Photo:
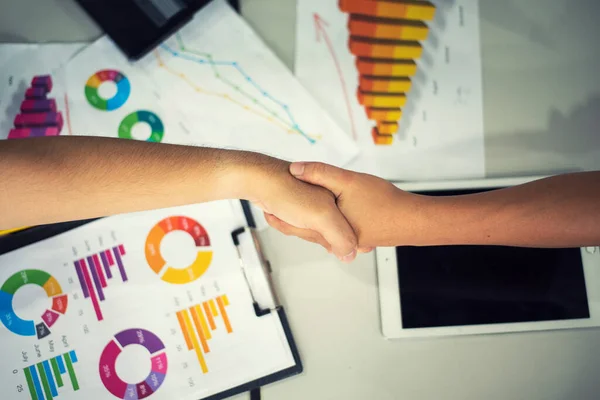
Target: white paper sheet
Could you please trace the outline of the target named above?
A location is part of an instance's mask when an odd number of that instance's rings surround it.
[[[357,154],[357,148],[321,108],[235,11],[224,0],[217,0],[205,7],[175,36],[168,40],[154,52],[139,62],[160,88],[161,94],[168,98],[171,108],[176,108],[184,114],[192,127],[194,144],[258,151],[289,160],[319,160],[343,166]]]
[[[375,145],[370,132],[375,123],[368,119],[364,109],[356,99],[359,80],[355,57],[349,50],[349,14],[340,10],[338,1],[303,0],[297,3],[296,59],[295,72],[299,79],[349,136],[355,135],[362,151],[360,158],[349,167],[380,175],[389,179],[431,179],[469,177],[480,177],[484,175],[483,120],[478,0],[435,0],[436,9],[434,21],[427,21],[429,31],[427,40],[422,42],[423,54],[417,61],[417,73],[412,79],[412,87],[408,93],[398,130],[391,145]],[[345,3],[372,3],[368,1],[353,0]]]
[[[197,400],[295,365],[277,313],[256,317],[230,232],[243,224],[230,201],[223,201],[105,218],[52,238],[0,256],[0,348],[4,366],[0,380],[5,391],[27,398],[33,398],[26,373],[33,364],[39,382],[43,373],[47,377],[49,390],[59,399],[77,399],[140,398]],[[72,363],[73,373],[54,371],[52,360],[48,365],[50,371],[44,371],[44,361],[63,356],[72,351],[78,360]],[[137,344],[127,345],[115,340],[121,332]],[[179,322],[178,311],[184,326],[189,326],[191,348]],[[201,267],[198,271],[185,270],[192,263]],[[38,394],[38,399],[49,399],[48,394]],[[210,302],[215,303],[217,313],[213,314]]]
[[[82,51],[65,66],[64,73],[69,101],[71,134],[76,135],[115,137],[165,143],[187,144],[191,142],[189,128],[176,109],[166,110],[166,98],[143,71],[129,63],[125,57],[108,37],[102,37]]]

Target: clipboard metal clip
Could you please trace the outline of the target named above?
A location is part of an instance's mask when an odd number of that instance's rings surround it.
[[[240,264],[252,298],[255,312],[258,317],[265,315],[277,310],[281,306],[274,287],[271,274],[272,270],[269,262],[265,257],[260,244],[258,236],[253,228],[243,227],[232,232],[231,236],[238,253]]]

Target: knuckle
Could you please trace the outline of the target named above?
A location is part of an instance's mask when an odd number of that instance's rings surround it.
[[[305,173],[307,173],[312,176],[318,176],[322,174],[326,168],[326,164],[319,162],[315,162],[307,165],[306,165],[305,169]]]

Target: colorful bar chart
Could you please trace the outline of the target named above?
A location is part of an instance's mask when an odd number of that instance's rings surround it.
[[[212,261],[213,253],[209,248],[210,244],[210,239],[208,234],[204,227],[198,222],[191,218],[183,216],[171,216],[159,221],[150,231],[147,237],[145,245],[145,256],[149,266],[155,273],[160,275],[162,280],[175,284],[184,284],[189,283],[199,278],[207,271]],[[193,238],[197,251],[196,259],[188,266],[184,268],[176,268],[167,264],[160,252],[160,245],[164,237],[169,233],[179,231],[185,232]]]
[[[56,100],[47,97],[48,93],[52,91],[53,85],[51,76],[47,75],[41,76],[36,76],[32,79],[30,87],[26,90],[24,99],[20,106],[20,113],[14,118],[14,128],[9,131],[8,139],[18,139],[31,137],[52,136],[59,136],[64,124],[62,113],[58,110]]]
[[[61,286],[56,279],[45,271],[30,269],[18,272],[9,277],[0,288],[0,320],[5,327],[12,332],[18,335],[25,336],[36,336],[41,339],[51,334],[50,328],[54,325],[61,315],[66,313],[68,302],[68,295],[63,293]],[[52,300],[52,305],[50,309],[46,309],[41,315],[40,320],[36,321],[23,319],[18,316],[14,309],[13,300],[15,293],[24,286],[32,284],[43,288],[48,298]]]
[[[209,372],[205,357],[205,354],[210,353],[209,341],[212,337],[212,331],[217,330],[216,318],[220,316],[227,334],[234,332],[225,307],[230,305],[227,295],[222,295],[215,298],[177,312],[177,319],[188,350],[195,352],[202,371],[205,374]]]
[[[74,265],[84,297],[91,300],[98,321],[102,321],[104,318],[101,310],[100,303],[105,300],[105,290],[108,285],[108,281],[112,279],[114,274],[118,273],[123,283],[128,281],[128,279],[122,257],[126,254],[124,246],[122,244],[75,261]]]
[[[102,382],[106,389],[116,397],[120,399],[142,399],[151,395],[157,391],[166,379],[168,364],[167,355],[165,351],[165,346],[159,337],[147,330],[143,329],[132,328],[119,332],[105,347],[100,357],[99,371]],[[124,381],[118,374],[116,368],[117,359],[124,348],[133,345],[138,345],[143,347],[150,353],[151,369],[147,377],[143,381],[136,383],[129,383]]]
[[[74,350],[41,362],[23,369],[27,384],[28,389],[32,400],[50,400],[59,396],[59,391],[67,385],[66,378],[69,378],[73,391],[77,391],[80,389],[78,380],[75,371],[74,364],[79,361]]]
[[[357,89],[357,99],[364,109],[368,118],[373,121],[372,136],[374,143],[378,145],[389,145],[393,143],[394,134],[398,131],[403,109],[406,103],[408,94],[412,86],[412,78],[417,72],[417,60],[422,56],[423,50],[421,42],[427,39],[429,28],[426,22],[434,19],[436,8],[430,1],[415,0],[338,0],[339,9],[349,15],[347,28],[349,33],[348,49],[357,58],[355,63],[359,77],[359,85]]]

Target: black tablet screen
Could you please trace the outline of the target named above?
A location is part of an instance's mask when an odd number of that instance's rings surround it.
[[[396,247],[403,328],[416,328],[539,321],[590,318],[580,249],[540,249],[494,246],[435,246],[431,247]]]

